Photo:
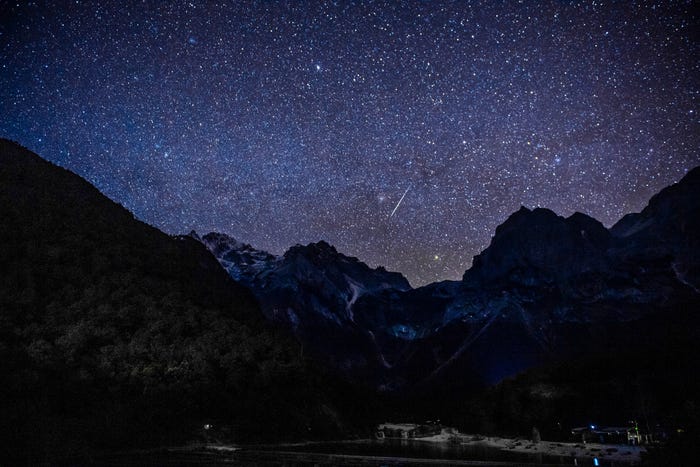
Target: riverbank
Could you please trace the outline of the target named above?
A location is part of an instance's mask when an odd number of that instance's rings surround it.
[[[540,453],[550,456],[566,456],[576,458],[597,458],[601,460],[637,463],[641,462],[641,455],[646,449],[642,446],[616,445],[608,444],[541,441],[537,443],[521,438],[508,438],[463,434],[454,429],[444,428],[440,434],[428,437],[414,439],[417,441],[466,445],[475,444],[491,447],[506,451],[525,453]]]
[[[438,435],[410,438],[361,439],[319,443],[311,442],[248,446],[202,445],[205,451],[231,457],[247,465],[280,465],[353,465],[533,465],[628,466],[640,464],[644,448],[639,446],[541,441],[537,443],[521,438],[488,437],[475,434],[463,434],[452,428],[442,428]]]

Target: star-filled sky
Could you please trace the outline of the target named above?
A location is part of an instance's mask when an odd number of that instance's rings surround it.
[[[522,205],[547,207],[564,216],[580,210],[610,226],[625,213],[642,210],[650,196],[700,163],[698,19],[690,1],[659,2],[555,1],[386,1],[192,2],[133,1],[0,2],[0,135],[17,141],[46,158],[83,176],[141,219],[169,233],[221,231],[278,255],[294,244],[325,240],[368,263],[403,272],[414,285],[461,277],[475,255],[488,245],[496,226]]]

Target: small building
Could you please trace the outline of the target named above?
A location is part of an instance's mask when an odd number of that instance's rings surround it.
[[[641,433],[635,422],[634,426],[620,427],[612,427],[591,425],[586,427],[579,427],[571,429],[571,433],[575,441],[600,443],[603,444],[623,444],[638,445],[649,441],[648,436]]]

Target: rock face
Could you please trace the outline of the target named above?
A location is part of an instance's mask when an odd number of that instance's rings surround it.
[[[239,242],[223,234],[210,233],[202,237],[202,241],[218,259],[231,276],[252,290],[260,302],[264,313],[269,320],[291,329],[315,356],[348,375],[360,379],[377,380],[383,364],[373,334],[355,315],[356,302],[363,297],[379,295],[386,291],[398,293],[411,289],[408,281],[399,273],[389,272],[382,268],[373,269],[355,258],[338,253],[334,247],[323,241],[304,246],[298,245],[291,248],[282,256],[278,257]]]
[[[700,288],[700,166],[689,172],[680,182],[666,188],[652,198],[646,208],[640,213],[628,214],[611,228],[612,235],[617,239],[615,255],[618,260],[628,262],[669,264],[677,279],[696,290]]]
[[[671,321],[687,320],[689,333],[697,336],[700,301],[697,285],[700,200],[700,169],[694,169],[679,182],[656,195],[641,213],[627,216],[609,231],[594,219],[579,213],[564,218],[544,209],[529,210],[523,207],[497,229],[490,246],[474,259],[473,266],[465,274],[459,291],[444,309],[445,325],[430,338],[437,342],[444,341],[443,336],[461,326],[466,337],[448,351],[450,358],[434,360],[437,369],[427,378],[454,376],[454,368],[469,372],[486,383],[493,383],[530,367],[561,359],[603,352],[624,352],[639,345],[662,346],[677,337],[677,330],[670,331]]]
[[[610,244],[611,236],[604,226],[594,219],[581,213],[576,213],[568,218],[564,218],[547,209],[539,208],[532,210],[522,207],[498,227],[489,247],[474,259],[472,268],[465,273],[464,283],[489,287],[504,286],[563,285],[572,278],[588,271],[597,270],[605,267],[607,260],[605,252]]]
[[[680,182],[659,192],[641,213],[627,215],[609,230],[596,220],[580,212],[564,218],[547,209],[519,209],[497,228],[490,245],[476,257],[461,281],[445,281],[412,290],[402,275],[368,267],[354,258],[348,258],[324,242],[291,248],[282,258],[260,252],[220,234],[208,234],[202,239],[231,275],[252,288],[268,318],[294,329],[301,341],[348,375],[367,379],[386,390],[462,380],[466,384],[491,384],[531,367],[557,360],[595,353],[623,351],[641,342],[661,346],[671,337],[664,324],[671,313],[674,320],[688,320],[688,332],[697,334],[700,300],[700,167],[688,173]]]

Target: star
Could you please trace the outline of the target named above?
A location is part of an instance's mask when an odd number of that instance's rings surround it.
[[[692,2],[639,2],[621,7],[614,3],[566,2],[423,2],[410,0],[400,3],[349,2],[277,3],[248,1],[155,8],[110,0],[98,4],[54,5],[50,15],[40,14],[33,2],[11,2],[0,16],[0,86],[0,136],[14,140],[83,177],[146,222],[168,233],[219,231],[278,255],[294,244],[325,240],[342,252],[405,274],[413,285],[461,277],[475,255],[487,247],[497,226],[522,205],[546,207],[565,217],[579,210],[610,226],[627,213],[641,210],[655,192],[679,180],[689,169],[700,164],[700,134],[697,130],[697,21]]]

